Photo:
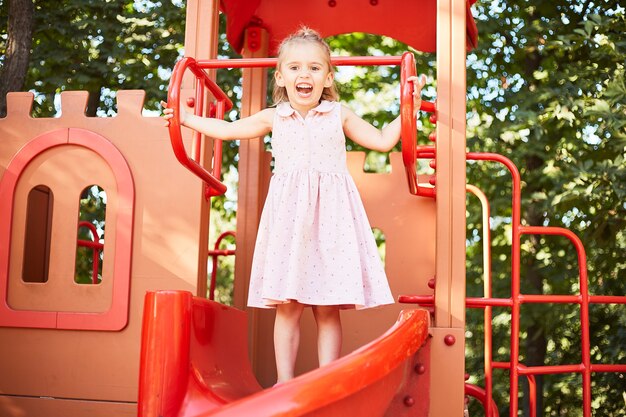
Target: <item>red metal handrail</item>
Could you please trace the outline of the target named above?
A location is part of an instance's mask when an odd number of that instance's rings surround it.
[[[401,104],[400,108],[403,164],[405,168],[409,190],[410,194],[432,197],[436,196],[434,188],[428,187],[420,187],[417,179],[416,162],[418,157],[417,150],[417,128],[415,115],[413,90],[414,90],[413,82],[407,81],[410,76],[416,76],[415,60],[413,54],[409,52],[405,52],[402,56],[401,67],[401,78],[400,82],[401,94],[400,100]],[[422,101],[419,109],[429,112],[435,112],[435,104],[427,101]]]
[[[194,106],[196,115],[202,115],[204,103],[204,88],[208,89],[218,102],[224,103],[218,107],[223,111],[215,117],[223,118],[223,113],[231,109],[233,105],[229,98],[217,85],[194,59],[190,57],[184,57],[175,64],[168,89],[168,105],[173,111],[173,117],[169,122],[169,132],[174,154],[180,163],[208,184],[210,195],[220,195],[225,193],[227,187],[219,180],[220,172],[215,169],[222,164],[216,162],[221,160],[221,154],[214,153],[214,170],[210,172],[200,164],[200,152],[199,133],[195,138],[195,145],[193,151],[193,158],[190,158],[184,145],[182,135],[180,119],[181,106],[180,101],[180,93],[185,72],[189,69],[196,77],[196,93]]]
[[[194,114],[203,115],[204,95],[205,87],[216,99],[216,118],[222,118],[226,111],[232,109],[232,103],[224,92],[210,78],[205,70],[210,69],[239,68],[259,68],[276,67],[277,58],[210,59],[196,60],[190,57],[184,57],[174,67],[168,90],[168,106],[173,109],[173,116],[169,124],[170,139],[176,156],[180,163],[208,184],[208,196],[225,194],[226,186],[219,180],[221,176],[222,140],[214,140],[213,169],[211,173],[200,164],[200,133],[194,132],[193,140],[192,159],[188,154],[183,143],[180,120],[180,91],[184,74],[189,69],[196,77],[196,92],[194,101]],[[330,57],[333,66],[362,66],[401,65],[401,97],[402,151],[409,189],[412,194],[434,197],[434,189],[427,187],[420,187],[417,182],[416,163],[417,156],[416,143],[416,126],[413,101],[413,83],[407,81],[408,77],[416,74],[414,55],[407,51],[401,56],[372,56]],[[429,112],[435,112],[435,103],[422,100],[420,109]]]
[[[485,390],[473,384],[465,383],[465,387],[464,389],[465,395],[470,396],[475,398],[481,402],[485,411],[485,416],[490,417],[499,417],[498,411],[495,403],[491,397]]]

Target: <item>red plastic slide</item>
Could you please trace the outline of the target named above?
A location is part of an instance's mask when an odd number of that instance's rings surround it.
[[[307,373],[289,382],[263,391],[252,374],[247,355],[247,328],[245,312],[194,296],[184,291],[160,291],[147,293],[144,306],[138,410],[139,417],[244,416],[383,416],[392,404],[410,402],[401,392],[408,384],[407,379],[414,378],[415,356],[428,337],[429,316],[426,310],[402,310],[397,322],[381,337],[329,365]]]

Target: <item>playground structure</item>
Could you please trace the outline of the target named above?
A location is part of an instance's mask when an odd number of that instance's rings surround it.
[[[469,1],[388,2],[347,0],[322,2],[189,0],[187,6],[185,53],[173,75],[168,98],[176,110],[186,105],[197,113],[222,117],[230,103],[213,82],[216,68],[243,67],[242,118],[265,107],[266,69],[276,63],[271,56],[279,40],[304,22],[326,35],[357,31],[389,35],[419,50],[437,52],[437,107],[425,105],[436,123],[435,144],[416,147],[414,119],[403,116],[403,153],[391,153],[391,174],[363,173],[364,154],[351,152],[347,160],[373,227],[383,230],[386,240],[386,269],[397,304],[373,310],[343,313],[345,347],[343,359],[316,371],[312,317],[304,315],[302,346],[296,369],[302,376],[287,384],[269,389],[275,378],[271,333],[273,312],[245,308],[254,237],[270,175],[270,155],[264,151],[262,141],[243,141],[240,145],[236,264],[234,307],[228,307],[206,300],[210,197],[225,191],[220,179],[220,144],[182,129],[174,121],[168,133],[159,118],[142,116],[143,91],[119,91],[116,118],[85,118],[86,92],[61,93],[61,118],[31,119],[32,95],[26,92],[8,95],[8,115],[0,124],[0,338],[0,366],[0,414],[10,416],[80,416],[305,415],[336,415],[348,411],[362,415],[460,416],[466,394],[481,399],[488,416],[499,415],[491,399],[491,373],[494,368],[509,369],[511,376],[511,416],[517,416],[519,376],[532,380],[536,374],[569,372],[583,374],[583,415],[590,416],[591,372],[626,372],[626,365],[595,365],[589,360],[589,303],[626,303],[626,297],[591,296],[587,291],[584,249],[578,239],[566,230],[520,225],[520,173],[506,157],[465,152],[465,51],[477,42]],[[465,300],[465,197],[467,189],[486,201],[480,191],[466,184],[465,165],[467,159],[499,161],[511,171],[513,195],[512,295],[505,299],[492,298],[487,287],[483,298]],[[528,368],[519,362],[519,315],[521,303],[579,303],[583,330],[581,364]],[[528,296],[519,292],[519,242],[523,234],[560,234],[571,240],[579,254],[580,295]],[[464,336],[466,307],[484,308],[486,322],[493,306],[511,307],[511,361],[494,364],[486,354],[484,389],[464,384]],[[94,184],[106,191],[106,244],[78,241],[79,207],[79,195]],[[402,57],[334,57],[334,65],[402,65],[401,113],[411,115],[404,89],[406,76],[415,70],[409,54]],[[76,245],[104,251],[100,283],[95,270],[92,284],[76,284],[74,277]],[[229,17],[227,32],[231,45],[243,54],[243,60],[216,61],[219,7]],[[433,159],[437,168],[434,176],[416,176],[415,159]],[[418,303],[432,311],[413,308]],[[486,334],[486,350],[492,348]]]

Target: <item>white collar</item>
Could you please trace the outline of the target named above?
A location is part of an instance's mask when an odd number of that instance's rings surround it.
[[[289,102],[282,102],[277,105],[276,110],[278,115],[282,117],[289,117],[294,114],[296,110],[292,108]],[[326,113],[332,110],[337,102],[334,101],[322,100],[320,104],[311,110],[319,113]]]

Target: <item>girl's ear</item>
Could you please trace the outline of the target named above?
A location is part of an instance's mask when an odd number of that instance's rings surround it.
[[[276,84],[279,87],[285,87],[284,79],[283,78],[279,70],[275,71],[274,76]]]
[[[330,72],[327,75],[327,76],[324,83],[324,87],[328,88],[331,87],[334,81],[334,73]]]

